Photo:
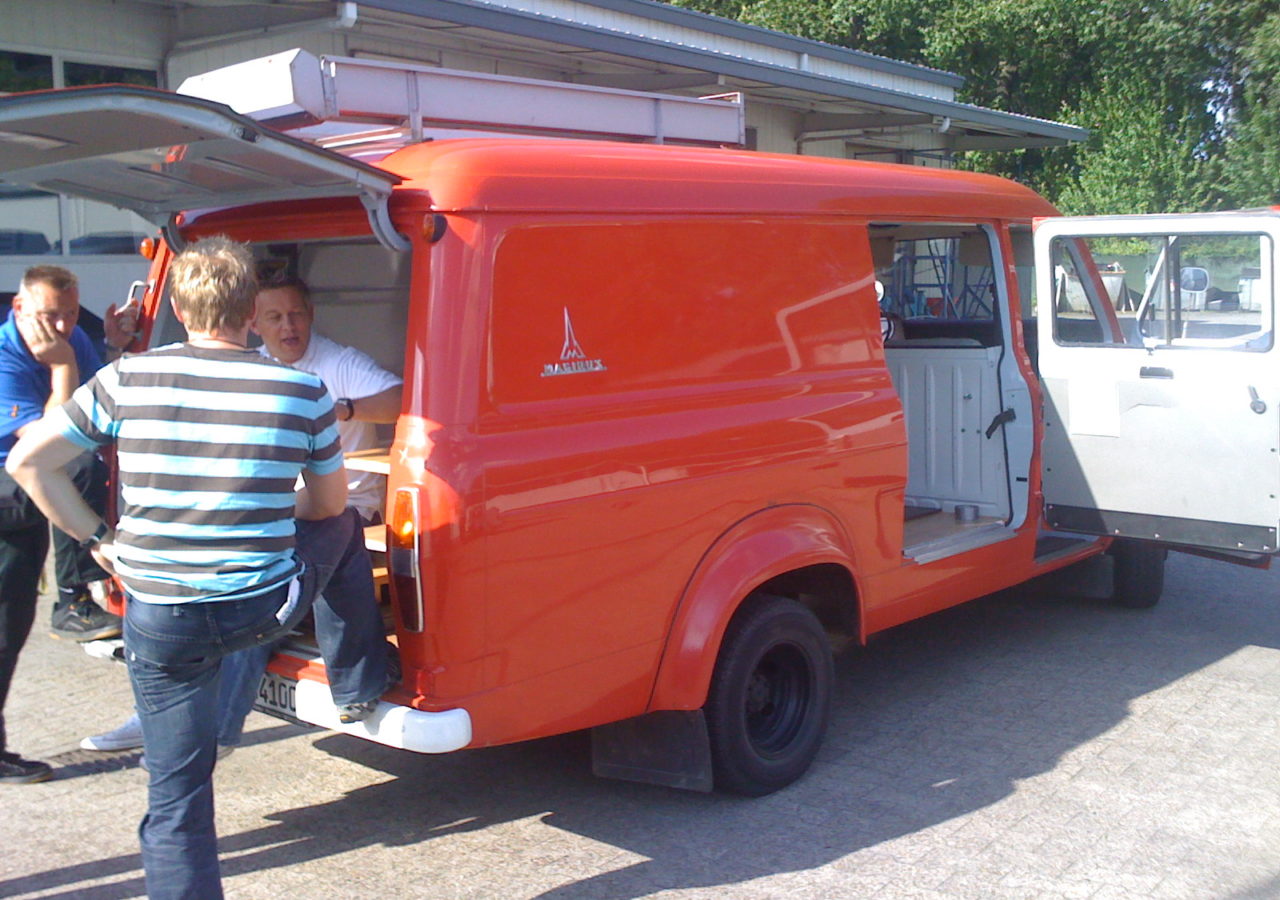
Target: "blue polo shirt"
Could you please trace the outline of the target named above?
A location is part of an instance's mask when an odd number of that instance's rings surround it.
[[[16,432],[25,425],[41,418],[52,389],[49,369],[34,359],[17,329],[13,316],[9,314],[0,327],[0,467],[4,464],[11,449],[16,442]],[[77,326],[69,337],[77,360],[80,383],[86,382],[102,366],[102,362],[89,337]]]

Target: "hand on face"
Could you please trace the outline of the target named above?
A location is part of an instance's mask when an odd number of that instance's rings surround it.
[[[37,283],[23,290],[14,300],[13,315],[19,332],[36,361],[47,367],[74,364],[76,360],[69,338],[78,318],[79,310],[78,295],[74,289],[59,292],[46,284]]]

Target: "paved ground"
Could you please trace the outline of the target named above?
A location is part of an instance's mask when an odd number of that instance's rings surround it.
[[[759,801],[700,795],[593,779],[582,735],[434,758],[412,756],[342,736],[291,726],[254,714],[247,745],[218,767],[217,792],[226,889],[230,898],[825,898],[1280,898],[1280,573],[1259,573],[1174,555],[1163,605],[1148,613],[1115,609],[1102,602],[1026,591],[995,596],[896,630],[838,663],[839,694],[826,747],[809,776],[789,789]],[[133,754],[95,755],[74,749],[80,736],[120,720],[129,708],[124,668],[94,660],[40,630],[25,652],[8,709],[13,746],[58,764],[58,779],[42,785],[0,788],[0,897],[120,899],[143,892],[134,831],[144,805],[144,777]]]

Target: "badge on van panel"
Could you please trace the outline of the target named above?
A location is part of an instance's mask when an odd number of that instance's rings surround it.
[[[606,371],[606,367],[601,359],[588,359],[574,333],[567,306],[564,310],[564,341],[559,363],[544,364],[542,377]]]

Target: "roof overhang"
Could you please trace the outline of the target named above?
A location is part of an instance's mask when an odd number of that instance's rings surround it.
[[[416,33],[426,36],[422,46],[459,41],[508,61],[559,70],[563,78],[577,83],[639,91],[703,94],[743,91],[748,102],[784,106],[805,115],[797,141],[843,140],[864,146],[919,147],[924,133],[931,148],[943,151],[1002,150],[1060,145],[1086,140],[1088,130],[1067,124],[990,109],[949,99],[964,80],[955,74],[819,42],[647,0],[545,0],[537,5],[507,0],[377,0],[332,4],[324,16],[316,16],[322,6],[236,6],[238,31],[227,33],[225,7],[231,0],[169,0],[183,9],[183,24],[175,50],[198,49],[270,34],[334,29],[404,42]]]
[[[514,36],[535,43],[533,50],[548,56],[560,50],[580,65],[589,59],[617,68],[633,67],[634,77],[620,71],[599,75],[583,71],[575,81],[641,90],[743,90],[749,101],[775,102],[812,113],[816,121],[803,125],[800,140],[830,139],[892,134],[913,128],[937,134],[939,150],[1001,149],[1061,145],[1087,139],[1087,129],[868,83],[862,83],[750,58],[603,28],[481,0],[362,0],[360,6],[428,26],[449,26],[451,36],[469,35],[490,42]],[[688,27],[724,31],[752,41],[784,42],[800,61],[805,53],[846,58],[862,66],[957,86],[961,82],[956,76],[769,31],[642,0],[578,0],[584,3],[677,22]],[[843,124],[824,117],[849,115]],[[903,115],[918,116],[907,123]]]

